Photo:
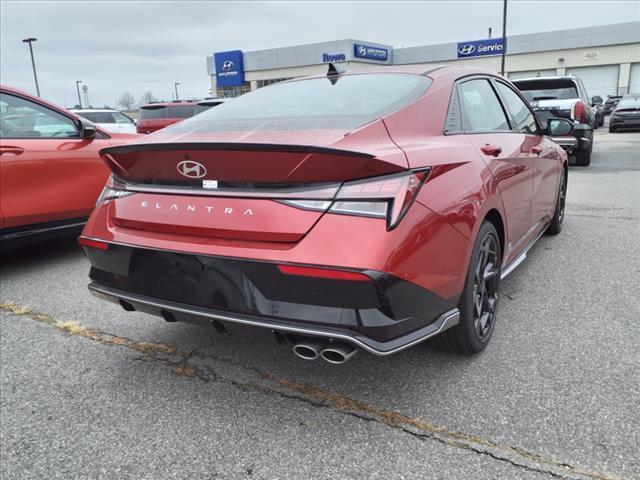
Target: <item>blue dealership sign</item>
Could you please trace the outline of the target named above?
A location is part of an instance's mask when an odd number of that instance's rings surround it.
[[[483,56],[496,55],[501,55],[505,44],[502,38],[497,38],[493,39],[489,39],[465,42],[458,43],[457,50],[457,58],[466,58]]]
[[[243,54],[241,50],[233,50],[235,51],[218,52],[214,54],[214,60],[216,76],[216,82],[218,87],[235,86],[242,86],[245,81],[244,77]]]
[[[379,47],[371,46],[360,44],[354,44],[354,56],[360,58],[370,59],[384,61],[388,60],[388,49]]]

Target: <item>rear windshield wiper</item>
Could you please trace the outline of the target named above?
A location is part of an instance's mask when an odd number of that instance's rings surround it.
[[[533,100],[543,100],[556,99],[559,97],[553,96],[536,96],[538,97],[533,97]]]

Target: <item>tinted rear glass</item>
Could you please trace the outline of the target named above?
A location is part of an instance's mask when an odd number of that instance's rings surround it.
[[[167,106],[155,106],[153,107],[144,107],[140,109],[139,118],[143,120],[150,119],[168,118],[167,111]]]
[[[569,80],[548,79],[550,80],[520,81],[513,82],[529,101],[555,99],[573,99],[579,97],[575,83]]]
[[[346,75],[333,84],[326,77],[275,84],[253,91],[209,110],[194,118],[171,127],[174,132],[191,131],[285,130],[347,128],[356,128],[400,108],[417,99],[426,91],[431,82],[427,77],[407,74],[362,74],[358,75]]]
[[[188,105],[168,106],[168,116],[172,118],[187,118],[193,116],[196,106],[197,105],[193,104]]]
[[[219,103],[199,104],[196,106],[195,110],[194,115],[196,115],[208,110],[213,107],[219,105],[224,102],[219,102]]]
[[[140,110],[140,119],[145,120],[151,119],[172,118],[187,118],[193,116],[195,109],[195,104],[188,104],[184,105],[169,106],[163,105],[142,107]]]

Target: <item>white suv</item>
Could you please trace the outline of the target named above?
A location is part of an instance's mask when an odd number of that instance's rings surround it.
[[[85,118],[99,127],[108,132],[115,133],[137,133],[135,122],[132,118],[116,110],[108,109],[72,109],[73,112]]]

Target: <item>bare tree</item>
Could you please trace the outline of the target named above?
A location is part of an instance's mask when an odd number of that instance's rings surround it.
[[[148,90],[142,94],[140,98],[140,102],[141,104],[145,104],[157,101],[157,100],[152,91]]]
[[[135,100],[133,95],[129,92],[124,92],[121,96],[118,101],[118,104],[122,109],[127,110],[131,110],[132,108],[135,104]]]

